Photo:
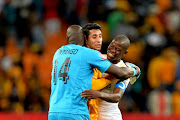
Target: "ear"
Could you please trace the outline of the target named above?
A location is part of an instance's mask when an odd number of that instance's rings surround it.
[[[84,46],[88,45],[87,44],[87,39],[85,35],[83,35],[84,39]]]
[[[126,50],[123,56],[127,54],[128,52],[128,50]]]

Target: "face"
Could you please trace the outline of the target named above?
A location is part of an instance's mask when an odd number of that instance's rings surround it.
[[[87,47],[92,49],[100,51],[101,50],[102,42],[102,34],[101,30],[97,29],[93,29],[89,31],[88,41],[87,39],[86,42]]]
[[[113,63],[118,63],[122,57],[125,53],[125,50],[124,50],[122,45],[121,44],[119,40],[114,39],[110,44],[108,47],[107,52],[107,59]]]

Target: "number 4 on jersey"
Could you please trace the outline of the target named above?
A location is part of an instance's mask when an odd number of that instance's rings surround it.
[[[59,72],[58,78],[59,76],[60,78],[60,80],[65,81],[64,84],[67,84],[67,80],[69,80],[69,78],[68,74],[71,62],[70,58],[66,58],[66,59],[63,63]]]

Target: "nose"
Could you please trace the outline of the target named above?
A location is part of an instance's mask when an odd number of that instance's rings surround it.
[[[100,43],[102,42],[102,38],[97,38],[97,42]]]

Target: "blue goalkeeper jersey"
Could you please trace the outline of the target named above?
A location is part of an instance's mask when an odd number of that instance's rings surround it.
[[[51,76],[52,76],[51,81],[51,91],[49,112],[59,112],[75,114],[80,114],[89,115],[88,109],[86,104],[88,99],[84,98],[81,97],[81,92],[85,90],[86,89],[91,89],[93,70],[94,68],[98,68],[102,73],[104,72],[110,67],[111,63],[106,59],[105,59],[99,51],[93,50],[86,47],[83,47],[79,45],[69,44],[71,45],[67,45],[63,46],[55,52],[53,59],[53,66]]]

